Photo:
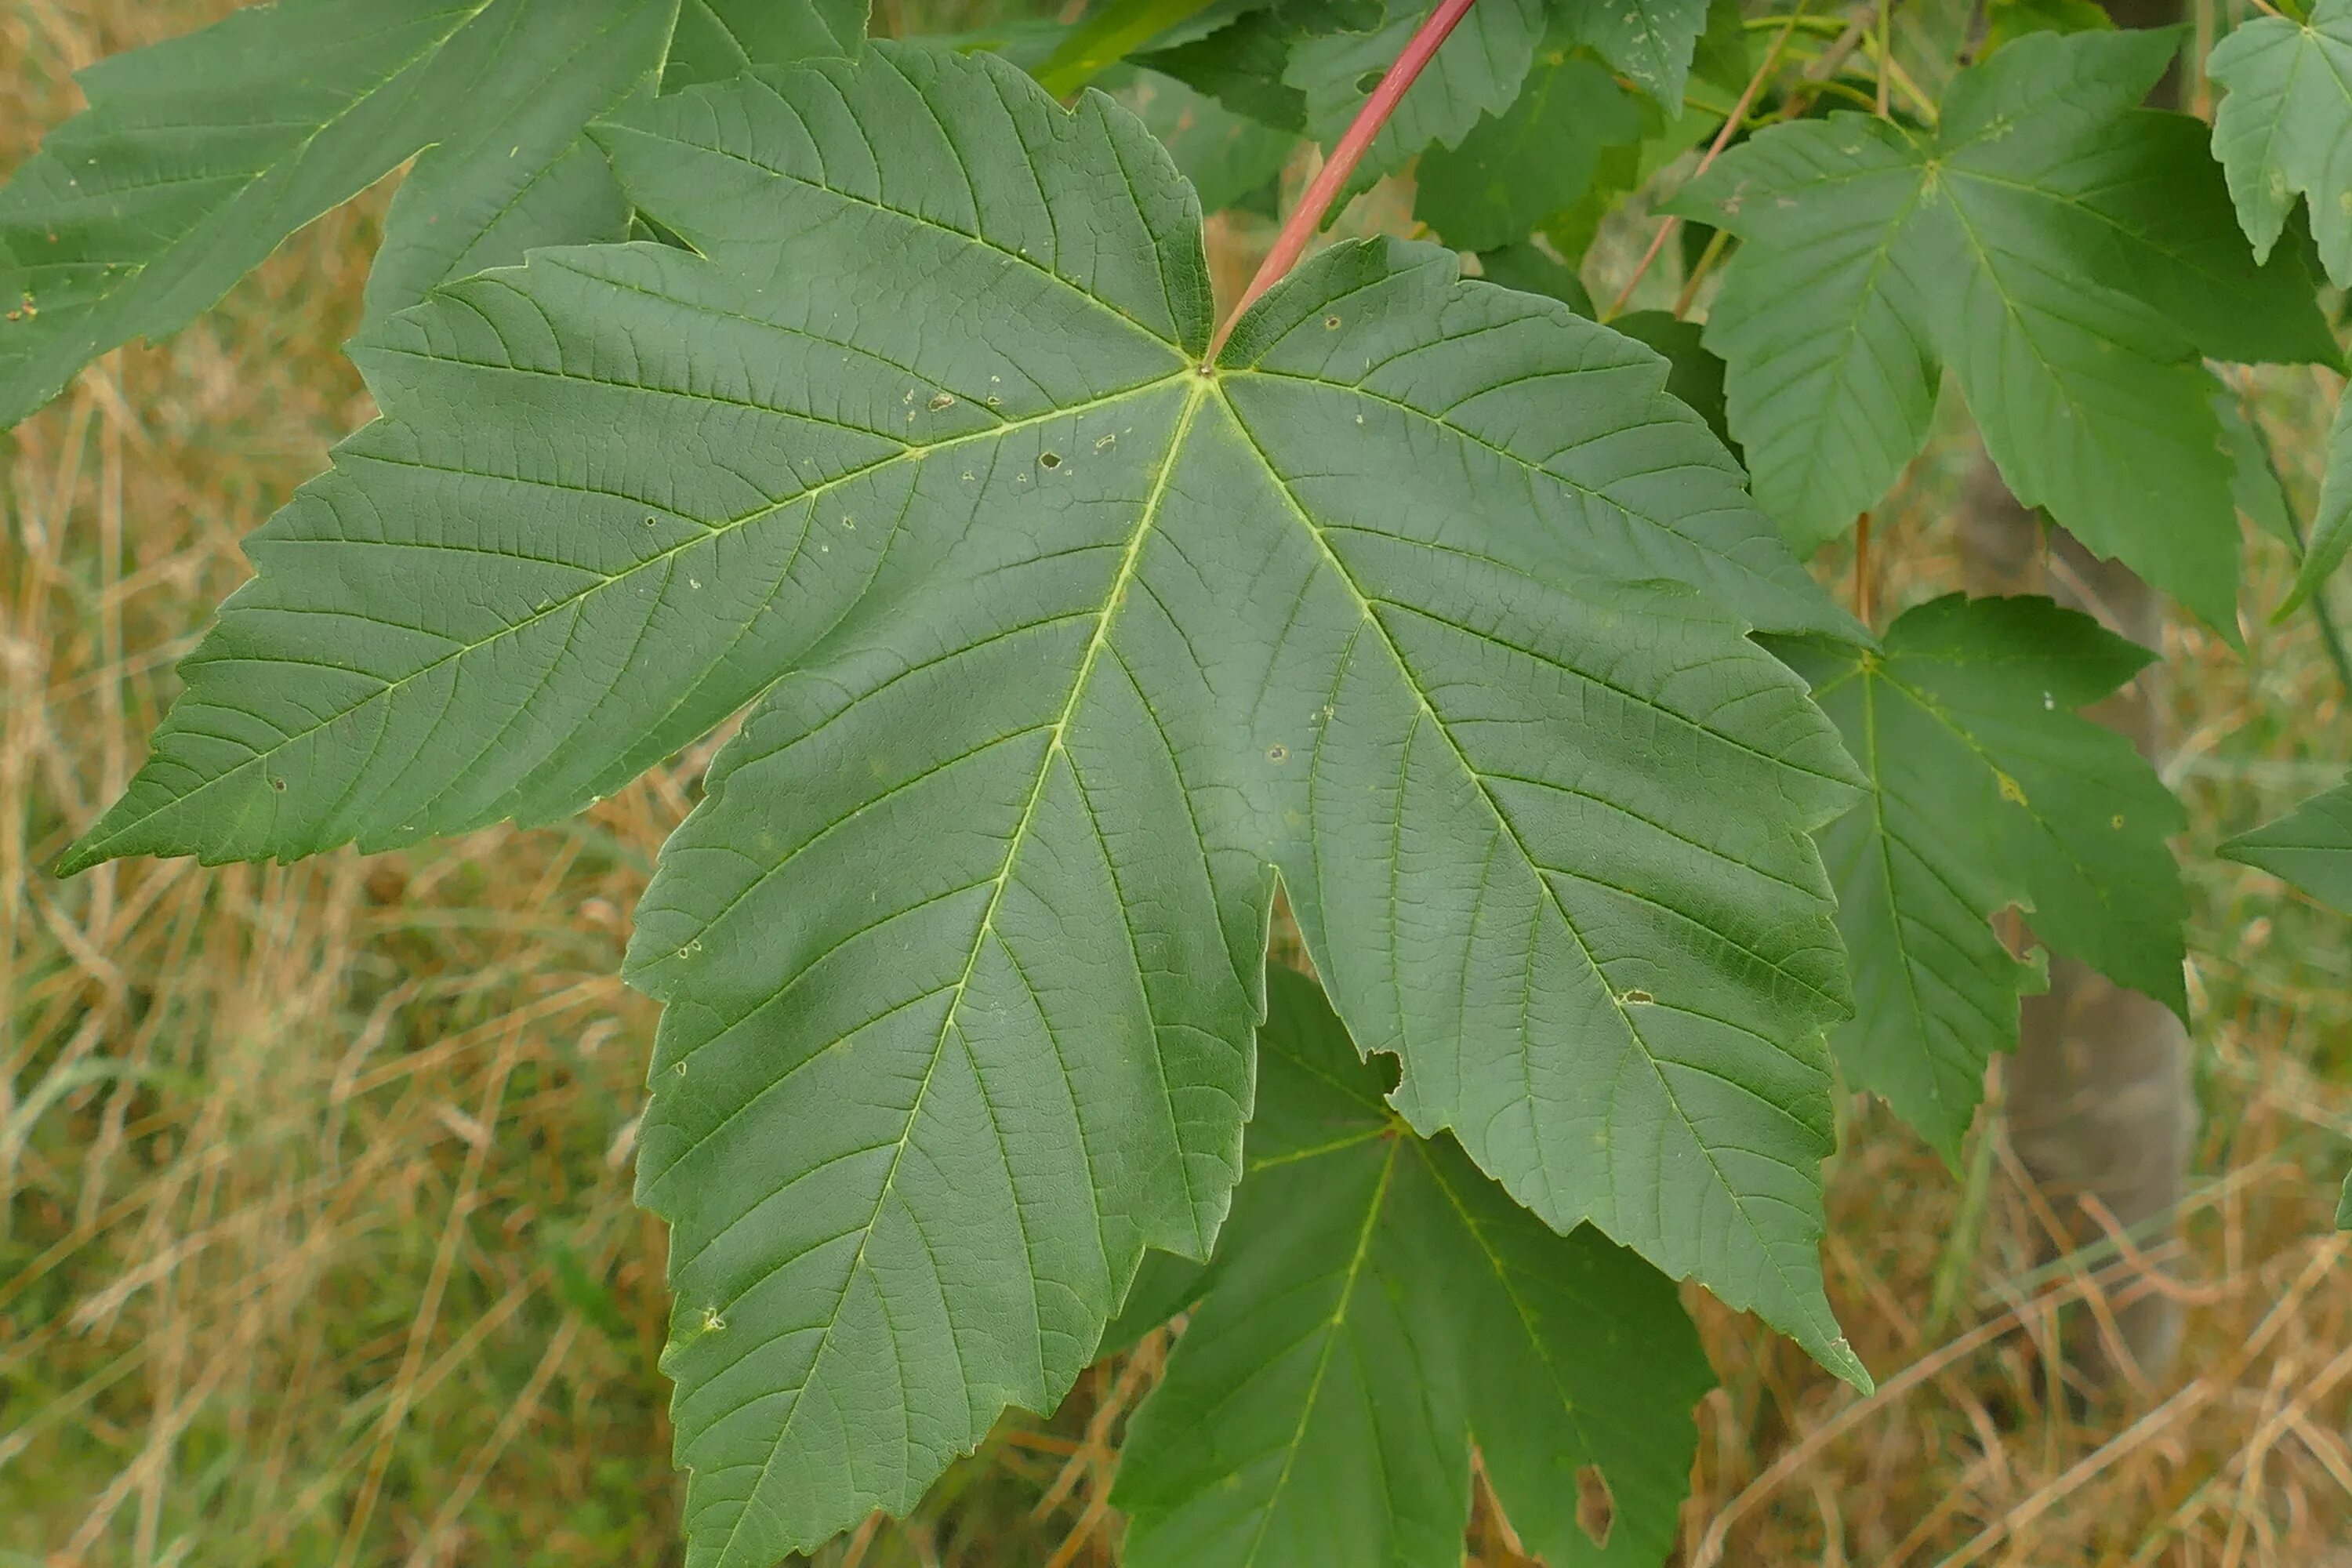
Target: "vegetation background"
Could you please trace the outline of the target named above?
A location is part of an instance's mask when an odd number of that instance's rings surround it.
[[[706,758],[689,754],[566,826],[277,868],[131,861],[60,884],[45,868],[127,777],[209,607],[247,573],[237,545],[371,409],[340,343],[352,328],[390,183],[305,232],[181,337],[109,356],[0,453],[0,1565],[654,1564],[678,1559],[663,1378],[662,1230],[628,1203],[634,1119],[655,1008],[614,979],[635,900]],[[2352,1243],[2329,1225],[2352,1123],[2352,932],[2263,874],[2210,858],[2210,845],[2333,782],[2347,760],[2347,675],[2310,617],[2263,625],[2292,575],[2284,544],[2254,533],[2243,658],[2191,626],[2167,635],[2180,743],[2165,772],[2187,802],[2200,1137],[2175,1247],[2189,1336],[2176,1372],[2088,1407],[2058,1384],[2057,1314],[2112,1310],[2100,1270],[2128,1240],[2036,1266],[2048,1211],[2016,1184],[1996,1116],[1982,1119],[1958,1173],[1867,1101],[1853,1099],[1831,1185],[1831,1292],[1880,1390],[1862,1400],[1748,1320],[1692,1297],[1723,1387],[1706,1400],[1682,1564],[2352,1564]],[[907,1525],[876,1521],[819,1554],[825,1566],[1114,1564],[1119,1525],[1106,1505],[1123,1416],[1152,1384],[1166,1345],[1160,1336],[1089,1374],[1055,1417],[1012,1416]],[[79,103],[72,69],[215,18],[230,0],[0,0],[0,171]],[[1879,528],[1877,602],[1890,610],[1958,584],[1947,514],[1967,449],[1955,428],[1917,466]],[[2310,515],[2333,377],[2268,372],[2242,386],[2300,515]],[[924,31],[981,19],[966,0],[880,0],[877,30]],[[1211,235],[1229,297],[1270,235],[1223,218]],[[1506,1525],[1484,1510],[1474,1531],[1481,1568],[1519,1563]],[[1405,209],[1375,193],[1349,219],[1359,228]]]

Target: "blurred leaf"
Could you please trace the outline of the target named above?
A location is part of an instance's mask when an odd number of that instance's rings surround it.
[[[2248,420],[2236,395],[2217,385],[2210,398],[2231,466],[2232,498],[2237,510],[2267,532],[2299,552],[2303,547],[2273,464],[2261,435]]]
[[[2352,782],[2310,799],[2285,816],[2221,844],[2217,852],[2223,858],[2256,867],[2290,882],[2316,900],[2352,913]]]
[[[1292,46],[1299,36],[1272,11],[1252,12],[1200,39],[1135,56],[1135,65],[1172,77],[1242,115],[1274,128],[1304,133],[1308,126],[1306,94],[1285,79]]]
[[[1644,97],[1636,100],[1642,120],[1642,134],[1638,143],[1605,145],[1599,153],[1585,195],[1572,205],[1544,219],[1539,230],[1562,256],[1580,265],[1605,218],[1630,195],[1645,187],[1652,180],[1694,147],[1706,143],[1721,128],[1721,115],[1692,106],[1678,117],[1669,119],[1654,101]]]
[[[1588,56],[1552,49],[1531,69],[1523,90],[1500,114],[1478,122],[1455,148],[1436,148],[1423,156],[1416,177],[1415,215],[1456,248],[1486,251],[1524,240],[1547,218],[1571,206],[1588,194],[1604,146],[1637,143],[1643,132],[1637,98],[1620,88],[1610,71]]]
[[[1741,450],[1728,429],[1726,414],[1725,363],[1704,345],[1702,327],[1662,310],[1644,310],[1612,317],[1609,327],[1650,346],[1666,359],[1670,367],[1666,390],[1696,411],[1737,458]]]
[[[625,1345],[633,1343],[635,1333],[602,1279],[591,1276],[573,1247],[559,1242],[550,1248],[549,1255],[558,1298],[614,1343]]]
[[[1106,76],[1099,84],[1139,116],[1169,151],[1180,171],[1192,182],[1205,214],[1247,204],[1276,180],[1300,139],[1294,133],[1272,128],[1234,111],[1174,78],[1141,68],[1123,68]]]
[[[2091,0],[1987,0],[1987,34],[1976,58],[1980,61],[2018,38],[2036,33],[2047,32],[2063,35],[2091,31],[2114,30],[2115,23],[2104,8]]]
[[[1722,108],[1725,111],[1744,92],[1759,61],[1759,48],[1745,25],[1740,0],[1712,0],[1706,10],[1706,25],[1694,48],[1691,64],[1691,79],[1710,86],[1724,95]]]
[[[1559,300],[1580,315],[1591,320],[1594,315],[1593,303],[1576,271],[1528,241],[1480,253],[1481,276],[1500,286]]]
[[[1554,0],[1557,16],[1571,38],[1589,45],[1672,114],[1681,112],[1694,50],[1710,18],[1710,0]]]
[[[1562,1237],[1542,1225],[1471,1164],[1450,1137],[1423,1141],[1397,1119],[1312,981],[1279,970],[1268,974],[1270,1014],[1260,1034],[1260,1105],[1250,1128],[1247,1171],[1219,1250],[1217,1271],[1154,1392],[1131,1420],[1113,1497],[1130,1520],[1122,1559],[1131,1568],[1211,1568],[1275,1562],[1296,1568],[1454,1568],[1463,1562],[1474,1444],[1497,1497],[1529,1551],[1558,1565],[1661,1563],[1673,1546],[1697,1440],[1690,1409],[1714,1381],[1670,1281],[1586,1226]],[[1580,1520],[1580,1470],[1600,1471],[1611,1502],[1605,1550]]]
[[[2326,440],[2326,461],[2317,511],[2294,584],[2276,613],[2273,619],[2288,615],[2324,585],[2340,565],[2352,543],[2352,395],[2339,395]]]
[[[1208,8],[1214,0],[1105,0],[1089,10],[1082,21],[1061,39],[1052,55],[1032,72],[1055,97],[1066,97],[1084,87],[1107,69]]]
[[[1498,114],[1511,107],[1531,66],[1544,25],[1542,0],[1479,0],[1449,36],[1377,135],[1349,187],[1361,190],[1432,145],[1457,146],[1484,116]],[[1328,149],[1345,132],[1380,77],[1433,8],[1437,0],[1390,0],[1379,30],[1299,39],[1291,48],[1283,79],[1304,94],[1307,131]]]

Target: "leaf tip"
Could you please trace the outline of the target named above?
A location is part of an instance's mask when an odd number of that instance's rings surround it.
[[[1817,1358],[1823,1366],[1865,1398],[1875,1393],[1874,1380],[1844,1336],[1841,1335],[1824,1345],[1817,1353]]]
[[[60,879],[68,879],[116,857],[113,852],[106,848],[100,835],[103,827],[103,822],[71,844],[55,864],[52,874]]]

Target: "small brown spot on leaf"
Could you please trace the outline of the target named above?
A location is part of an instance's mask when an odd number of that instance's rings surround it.
[[[1598,1549],[1606,1550],[1613,1521],[1613,1499],[1605,1478],[1597,1467],[1589,1464],[1580,1468],[1577,1475],[1578,1494],[1577,1519],[1579,1526]]]

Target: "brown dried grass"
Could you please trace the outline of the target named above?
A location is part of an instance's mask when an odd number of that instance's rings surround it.
[[[0,576],[0,1563],[4,1564],[642,1563],[677,1559],[657,1351],[666,1324],[659,1230],[627,1205],[627,1152],[653,1009],[613,979],[631,907],[661,838],[687,807],[698,758],[659,772],[565,827],[278,868],[132,861],[60,884],[42,869],[127,776],[209,606],[246,573],[236,544],[368,410],[338,343],[352,325],[381,192],[301,236],[216,311],[164,347],[116,353],[7,447]],[[2330,1561],[2352,1521],[2352,1314],[2330,1212],[2352,1117],[2347,926],[2258,874],[2211,860],[2210,843],[2328,782],[2344,758],[2343,691],[2305,620],[2249,628],[2245,658],[2189,629],[2170,637],[2184,742],[2170,771],[2190,804],[2202,1142],[2169,1258],[2189,1315],[2179,1367],[2148,1386],[2083,1406],[2053,1393],[2057,1320],[2132,1287],[2116,1250],[2037,1265],[2038,1215],[1987,1119],[1967,1183],[1868,1103],[1854,1102],[1831,1185],[1832,1294],[1881,1389],[1861,1400],[1750,1321],[1691,1295],[1724,1386],[1706,1403],[1685,1563],[2301,1568]],[[1167,1341],[1091,1372],[1055,1418],[1011,1417],[907,1525],[873,1521],[818,1555],[829,1565],[1113,1563],[1118,1523],[1107,1502],[1122,1422],[1156,1378]],[[72,100],[69,68],[226,10],[224,0],[11,0],[0,22],[0,162],[11,166]],[[1881,602],[1895,605],[1956,579],[1941,517],[1951,461],[1931,454],[1880,534]],[[2308,516],[2328,387],[2275,374],[2256,397]],[[1473,1560],[1494,1568],[1523,1562],[1499,1513],[1481,1503]],[[2288,573],[2284,550],[2260,543],[2250,605],[2275,604]]]

